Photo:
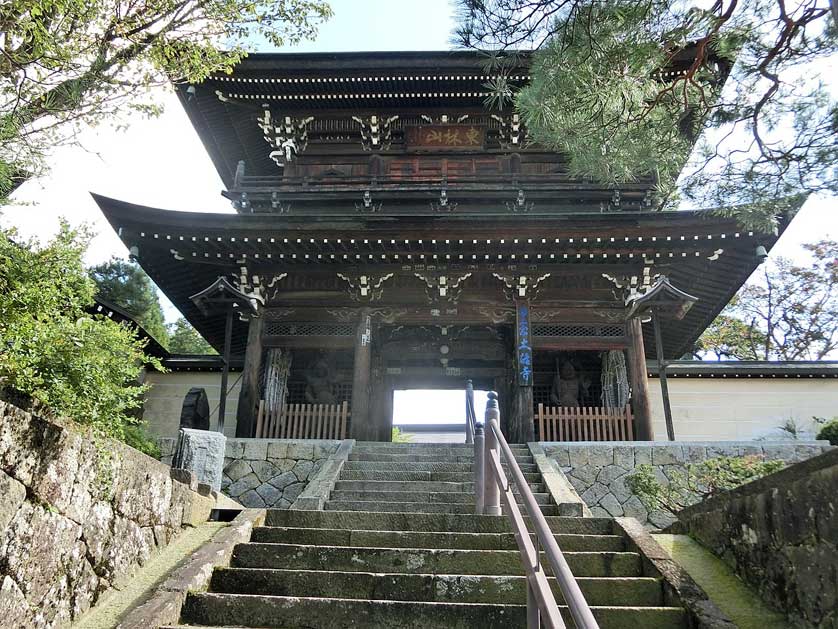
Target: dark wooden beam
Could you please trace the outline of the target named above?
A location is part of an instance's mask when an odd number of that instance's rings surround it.
[[[254,436],[259,401],[261,393],[260,388],[260,377],[263,353],[262,334],[264,327],[264,316],[257,316],[250,319],[247,338],[247,344],[237,411],[236,438],[250,438]]]
[[[652,316],[655,340],[655,346],[659,370],[659,376],[668,440],[673,442],[675,439],[674,428],[671,410],[666,371],[667,364],[664,358],[663,347],[663,343],[661,335],[660,320],[659,313],[654,312]]]
[[[627,330],[630,343],[627,351],[630,382],[632,407],[636,424],[635,438],[640,441],[654,441],[654,433],[652,424],[645,356],[645,352],[641,322],[639,318],[632,318],[627,325]]]
[[[508,439],[512,443],[525,443],[534,440],[533,378],[532,346],[531,341],[530,305],[528,301],[516,302],[515,350],[516,380],[513,386],[512,413],[510,418]]]
[[[373,441],[377,439],[377,431],[372,419],[370,411],[370,396],[372,329],[372,319],[369,308],[361,308],[355,342],[351,416],[351,438],[362,441]]]

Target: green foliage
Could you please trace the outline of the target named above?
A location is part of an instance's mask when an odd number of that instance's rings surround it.
[[[838,51],[836,28],[829,0],[790,4],[779,0],[721,0],[709,4],[673,0],[535,0],[514,3],[507,0],[457,0],[460,24],[455,37],[460,45],[486,52],[495,77],[488,84],[491,105],[511,98],[535,141],[566,152],[572,173],[608,184],[619,184],[645,177],[657,177],[661,208],[673,208],[680,197],[697,206],[714,207],[737,217],[746,227],[771,232],[779,213],[791,209],[788,199],[819,192],[838,193],[838,104],[828,87]],[[516,81],[510,79],[516,55],[499,52],[535,48],[532,83],[516,92]]]
[[[402,433],[400,429],[394,426],[392,429],[392,434],[391,441],[394,443],[408,443],[412,441],[412,436],[408,434]]]
[[[786,464],[782,461],[767,461],[759,456],[746,456],[744,457],[720,457],[707,460],[701,463],[688,465],[685,472],[675,470],[667,473],[665,483],[655,475],[655,467],[645,464],[637,467],[635,473],[628,477],[626,483],[629,488],[649,510],[663,510],[675,515],[684,508],[690,505],[782,469]]]
[[[185,318],[181,317],[174,323],[169,325],[169,344],[168,348],[170,352],[178,354],[196,354],[200,355],[217,354],[217,352],[188,322]]]
[[[838,241],[824,240],[803,246],[810,255],[810,263],[805,265],[796,264],[787,259],[779,258],[766,263],[757,279],[745,285],[735,298],[700,338],[697,345],[697,353],[711,352],[719,357],[755,360],[821,360],[838,347]]]
[[[838,418],[833,418],[832,420],[824,424],[819,431],[816,438],[819,440],[828,440],[831,445],[838,446]]]
[[[149,277],[137,264],[113,258],[108,262],[97,265],[87,270],[97,286],[97,296],[114,304],[128,311],[142,327],[156,340],[166,348],[168,340],[168,331],[165,324],[163,311],[154,285]]]
[[[131,434],[138,434],[140,422],[135,415],[145,388],[138,383],[143,364],[150,364],[162,369],[155,359],[144,354],[144,342],[139,340],[132,329],[99,315],[90,316],[85,309],[93,304],[95,285],[83,268],[82,258],[90,237],[87,233],[75,231],[64,225],[59,234],[44,246],[34,242],[15,244],[13,231],[0,233],[0,387],[20,391],[63,415],[94,428],[97,434],[124,439]]]
[[[101,0],[4,0],[0,5],[0,127],[0,198],[9,185],[8,168],[35,174],[42,173],[44,158],[50,148],[62,142],[73,142],[82,125],[124,121],[123,115],[134,110],[149,116],[161,112],[153,88],[175,82],[198,83],[212,74],[229,72],[258,38],[277,48],[314,37],[320,23],[332,14],[324,0],[213,0],[152,0],[124,3]]]
[[[753,346],[762,343],[758,330],[753,329],[747,324],[735,317],[722,313],[715,319],[698,340],[695,347],[696,356],[703,357],[710,352],[715,359],[725,359],[756,360],[757,356]],[[727,313],[733,308],[729,307]],[[751,343],[754,339],[757,343]]]

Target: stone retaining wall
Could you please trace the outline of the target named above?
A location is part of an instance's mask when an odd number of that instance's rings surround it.
[[[329,457],[336,452],[341,442],[337,440],[275,440],[253,439],[227,439],[221,490],[223,493],[248,508],[275,508],[286,509],[293,503],[315,476]]]
[[[668,484],[670,475],[674,472],[684,473],[689,464],[699,463],[710,458],[730,456],[760,455],[767,459],[795,462],[810,458],[830,448],[828,442],[749,442],[653,442],[645,443],[615,442],[611,443],[591,442],[568,443],[540,442],[545,455],[556,462],[574,488],[589,507],[593,516],[604,517],[634,517],[651,528],[663,528],[676,521],[672,515],[663,511],[648,511],[626,484],[627,479],[640,464],[651,464],[661,484]]]
[[[737,575],[756,589],[767,602],[788,615],[791,626],[838,628],[838,448],[687,508],[679,514],[677,529],[688,533],[732,566]]]
[[[69,421],[45,419],[0,400],[0,615],[2,627],[50,628],[67,626],[94,604],[104,591],[121,583],[156,550],[166,546],[183,527],[205,522],[215,502],[208,490],[202,496],[193,480],[188,485],[172,479],[170,468],[121,443],[110,440],[94,441],[86,431]]]

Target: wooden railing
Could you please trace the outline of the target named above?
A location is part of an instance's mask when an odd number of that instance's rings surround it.
[[[539,441],[630,441],[634,440],[633,419],[630,407],[620,408],[590,407],[549,407],[539,403],[535,418]]]
[[[264,401],[260,401],[256,426],[255,438],[296,439],[345,439],[350,415],[348,401],[337,404],[286,404],[280,412],[273,412],[265,408]]]
[[[485,425],[478,423],[474,429],[476,509],[478,514],[493,515],[505,514],[509,519],[521,555],[527,581],[527,629],[565,629],[566,625],[561,615],[543,566],[540,549],[542,548],[576,629],[600,629],[547,521],[533,495],[526,478],[523,474],[500,428],[497,393],[489,392],[485,416]],[[520,496],[529,519],[529,529],[521,513],[513,487],[501,463],[503,459]]]

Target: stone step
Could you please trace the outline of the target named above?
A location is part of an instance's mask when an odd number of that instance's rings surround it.
[[[373,450],[380,451],[408,451],[419,450],[438,451],[442,450],[459,451],[473,451],[475,447],[471,444],[459,443],[405,443],[379,442],[369,442],[357,441],[353,448],[353,452]],[[529,447],[525,444],[509,444],[510,448],[513,452],[524,452],[529,453]]]
[[[324,506],[324,510],[341,511],[392,512],[419,513],[441,513],[464,514],[474,513],[475,508],[473,504],[458,502],[454,503],[402,502],[388,502],[375,500],[369,501],[346,501],[328,500]],[[559,515],[558,505],[539,505],[543,515]]]
[[[467,463],[471,464],[474,460],[474,454],[441,455],[425,454],[399,454],[372,452],[352,452],[349,456],[349,461],[367,461],[390,462],[438,462]],[[529,454],[515,455],[516,461],[520,464],[533,464],[533,457]]]
[[[404,491],[435,492],[473,493],[475,491],[473,482],[462,483],[454,482],[428,481],[374,481],[352,480],[340,480],[335,483],[334,489],[338,491],[387,491],[400,492]],[[530,490],[535,493],[544,493],[545,489],[543,483],[529,483]],[[517,493],[517,487],[513,490]]]
[[[313,511],[268,509],[266,519],[266,526],[283,527],[367,530],[468,532],[466,533],[504,533],[512,531],[507,516],[451,514],[375,513],[327,511]],[[614,522],[607,518],[588,518],[553,516],[548,516],[546,520],[552,531],[558,534],[614,534]]]
[[[330,597],[348,599],[394,600],[403,601],[461,603],[525,604],[527,588],[526,577],[510,577],[386,573],[342,572],[318,570],[304,571],[276,569],[224,568],[214,571],[210,586],[211,591],[224,593],[302,597]],[[664,604],[661,580],[649,577],[581,577],[576,580],[589,605],[632,606],[659,606]],[[557,602],[561,604],[563,600],[557,580],[549,578]]]
[[[309,629],[343,629],[363,627],[367,629],[462,629],[504,629],[526,626],[526,605],[510,605],[435,603],[327,598],[305,598],[208,593],[190,593],[184,602],[182,619],[194,629],[196,625],[207,626],[278,628],[305,627]],[[601,629],[677,629],[686,626],[687,618],[683,609],[671,607],[593,607],[592,611]],[[566,608],[561,607],[566,622],[572,622]]]
[[[334,546],[384,547],[389,548],[433,548],[479,550],[516,550],[517,546],[514,533],[459,533],[441,532],[332,529],[281,527],[258,527],[253,530],[251,541],[257,543],[318,544]],[[561,549],[566,552],[579,551],[606,551],[619,552],[625,550],[624,537],[616,535],[557,534],[555,538]]]
[[[387,470],[383,469],[375,470],[364,469],[360,470],[354,469],[347,469],[345,464],[340,476],[340,480],[362,480],[419,481],[466,482],[474,482],[474,472],[405,471]],[[541,474],[524,472],[525,480],[529,483],[536,483],[541,481]]]
[[[401,471],[411,472],[416,471],[443,472],[456,472],[473,473],[473,463],[429,462],[392,462],[351,460],[344,463],[343,470]],[[539,473],[538,466],[531,463],[518,465],[523,473]],[[508,468],[504,463],[504,469]]]
[[[291,570],[321,569],[327,567],[335,571],[391,572],[412,574],[418,573],[522,576],[524,572],[520,551],[514,550],[404,549],[364,547],[328,546],[271,543],[248,543],[236,545],[229,566],[248,568],[279,568]],[[564,556],[573,574],[578,577],[631,577],[642,576],[641,558],[639,554],[631,552],[566,552]],[[545,564],[545,572],[550,573],[549,565]]]
[[[333,490],[330,496],[330,500],[337,501],[375,501],[379,500],[389,502],[420,502],[437,503],[441,502],[454,503],[466,503],[474,505],[475,501],[475,493],[467,492],[432,492],[410,491],[357,491]],[[553,504],[551,497],[548,493],[539,492],[533,494],[537,503],[542,505]],[[522,499],[519,495],[518,502],[522,504]]]

